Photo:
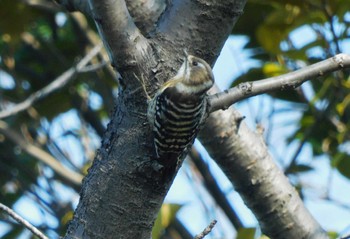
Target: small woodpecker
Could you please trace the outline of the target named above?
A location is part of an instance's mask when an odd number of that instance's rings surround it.
[[[149,102],[147,116],[154,135],[154,145],[157,159],[165,167],[171,167],[177,164],[178,160],[187,149],[192,145],[201,125],[205,119],[207,112],[206,93],[214,85],[214,79],[211,67],[202,59],[191,55],[187,55],[184,62],[175,76],[168,81],[158,90],[153,98]]]

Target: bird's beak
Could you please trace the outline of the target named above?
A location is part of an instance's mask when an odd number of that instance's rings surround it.
[[[184,77],[187,71],[188,63],[188,59],[189,55],[188,54],[187,49],[184,49],[185,58],[184,63],[185,68],[184,75]]]
[[[189,57],[187,50],[188,49],[184,49],[185,61],[184,61],[187,66],[188,60],[188,55]]]
[[[187,49],[182,50],[184,51],[184,54],[187,59],[188,55]]]

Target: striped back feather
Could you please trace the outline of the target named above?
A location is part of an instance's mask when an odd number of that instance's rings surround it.
[[[197,133],[200,125],[199,125],[203,116],[203,100],[202,98],[196,101],[183,102],[179,101],[172,101],[170,96],[167,90],[164,90],[157,98],[155,105],[155,109],[156,115],[155,115],[153,131],[154,131],[154,139],[157,156],[162,157],[169,154],[180,155],[188,146],[192,144]]]

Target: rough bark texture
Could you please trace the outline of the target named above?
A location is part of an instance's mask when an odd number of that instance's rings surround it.
[[[245,0],[219,1],[173,1],[163,14],[157,29],[151,39],[144,38],[134,24],[125,6],[125,2],[120,0],[92,1],[90,3],[93,10],[93,15],[103,39],[109,50],[114,65],[122,77],[121,82],[122,88],[116,103],[116,109],[104,137],[101,148],[88,174],[83,183],[80,201],[68,230],[65,238],[150,238],[151,229],[157,213],[171,184],[172,176],[163,175],[158,163],[153,160],[153,147],[150,128],[146,119],[147,101],[140,83],[144,78],[149,92],[154,93],[161,83],[173,75],[182,62],[184,49],[213,63],[238,17],[242,12]]]
[[[61,0],[62,4],[85,11],[94,18],[114,66],[121,76],[121,87],[114,114],[103,139],[101,148],[83,184],[80,201],[68,230],[65,238],[150,238],[151,229],[157,213],[170,186],[174,175],[165,175],[160,166],[153,158],[153,145],[150,128],[146,119],[147,99],[140,82],[144,82],[149,94],[153,95],[162,83],[174,75],[183,59],[185,49],[191,54],[201,57],[213,65],[235,22],[241,14],[246,0],[219,1],[215,0],[174,0],[165,8],[161,5],[168,1],[157,1],[157,8],[151,8],[153,0],[143,1],[139,0],[128,1],[130,14],[124,0],[89,0],[89,8],[80,4],[79,0]],[[273,162],[261,137],[248,129],[244,123],[237,127],[240,117],[238,113],[231,109],[224,112],[220,111],[211,115],[200,137],[202,142],[236,187],[257,217],[264,232],[272,238],[327,238],[327,236],[304,207],[296,192],[283,174]],[[147,14],[142,17],[140,7],[145,7]],[[142,33],[134,22],[133,18],[138,20]],[[154,18],[146,15],[154,11]]]
[[[280,238],[321,239],[329,237],[327,235],[310,214],[303,204],[297,192],[291,185],[281,170],[277,167],[268,151],[262,136],[251,131],[242,120],[242,116],[235,109],[231,108],[225,111],[221,110],[211,114],[207,120],[206,125],[200,133],[199,138],[201,142],[225,173],[240,194],[247,205],[253,212],[257,218],[261,226],[263,232],[271,238]]]
[[[153,31],[155,30],[156,26],[156,24],[161,15],[165,10],[167,6],[167,0],[149,0],[145,1],[135,0],[126,0],[127,6],[133,19],[134,19],[135,23],[144,35],[148,35]]]

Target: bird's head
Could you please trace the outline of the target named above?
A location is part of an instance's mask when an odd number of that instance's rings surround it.
[[[178,71],[175,77],[170,80],[164,84],[163,89],[170,87],[175,87],[178,93],[189,95],[200,95],[205,93],[213,86],[214,82],[214,78],[211,67],[210,68],[209,64],[202,59],[191,55],[186,54],[185,59],[182,65]]]
[[[214,77],[211,68],[207,62],[200,58],[196,57],[192,55],[186,55],[185,60],[178,72],[175,78],[179,78],[180,79],[176,85],[176,87],[180,92],[194,94],[199,94],[207,91],[213,86],[214,82]]]

